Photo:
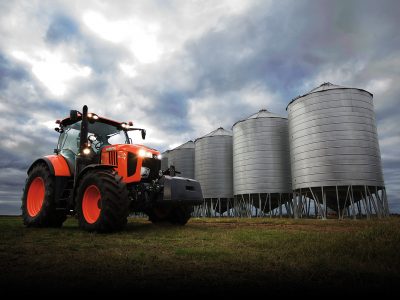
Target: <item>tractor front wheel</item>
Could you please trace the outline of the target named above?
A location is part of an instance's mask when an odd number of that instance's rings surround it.
[[[152,223],[167,222],[176,225],[185,225],[188,221],[190,219],[193,208],[192,206],[178,206],[174,207],[155,207],[148,213],[149,219]]]
[[[83,179],[80,181],[77,194],[77,213],[80,227],[88,231],[105,232],[112,232],[122,230],[125,226],[127,222],[127,217],[129,213],[129,208],[128,191],[126,185],[120,176],[113,170],[93,170],[84,175]]]
[[[185,225],[191,217],[191,214],[193,210],[193,207],[191,206],[181,206],[174,208],[171,212],[169,218],[170,223],[174,224],[175,225]]]
[[[149,219],[152,223],[158,223],[168,221],[170,213],[171,213],[171,208],[169,207],[165,207],[155,206],[157,207],[153,207],[148,213]]]
[[[61,227],[66,218],[66,212],[62,210],[57,210],[55,204],[55,178],[51,174],[47,166],[42,163],[37,163],[28,174],[22,198],[22,215],[24,224],[29,227]]]

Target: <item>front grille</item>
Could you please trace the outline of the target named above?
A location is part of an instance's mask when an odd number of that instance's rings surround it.
[[[143,161],[142,166],[150,169],[150,173],[148,178],[146,179],[149,181],[153,180],[158,178],[159,174],[159,170],[161,169],[161,162],[159,159],[153,158],[144,158]]]
[[[113,165],[118,166],[117,151],[110,151],[108,152],[109,158],[108,156],[109,160],[109,164]]]

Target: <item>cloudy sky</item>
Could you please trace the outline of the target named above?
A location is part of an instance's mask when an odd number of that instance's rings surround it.
[[[400,212],[400,17],[400,1],[270,1],[264,0],[144,1],[18,1],[0,0],[0,214],[17,213],[28,166],[35,158],[52,153],[58,136],[54,129],[54,121],[67,115],[70,109],[80,109],[86,103],[90,110],[110,118],[134,121],[135,125],[147,129],[146,145],[164,150],[205,134],[220,126],[230,128],[234,122],[255,112],[262,108],[286,116],[285,107],[291,99],[325,82],[365,89],[373,93],[384,171],[391,211]],[[141,142],[137,133],[135,141]]]

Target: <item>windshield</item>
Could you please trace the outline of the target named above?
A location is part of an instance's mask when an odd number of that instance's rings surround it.
[[[93,150],[97,153],[103,146],[115,144],[130,144],[130,140],[128,135],[126,131],[121,130],[114,126],[99,122],[89,123],[88,132],[88,138]],[[75,155],[79,153],[80,139],[80,133],[81,121],[72,124],[64,127],[64,132],[60,136],[58,148],[62,151],[72,151]]]

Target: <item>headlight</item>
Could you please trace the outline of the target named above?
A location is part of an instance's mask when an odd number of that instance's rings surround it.
[[[89,155],[91,152],[90,148],[84,148],[82,151],[84,155]]]
[[[138,153],[139,157],[145,157],[146,155],[146,151],[144,149],[140,149]]]
[[[145,157],[152,158],[153,156],[151,152],[147,151],[144,149],[140,149],[138,153],[139,157]]]
[[[87,117],[88,115],[88,118],[91,118],[97,120],[99,118],[96,114],[92,113],[88,113]]]
[[[160,153],[158,156],[157,154],[157,159],[161,160],[162,159],[162,155]]]

